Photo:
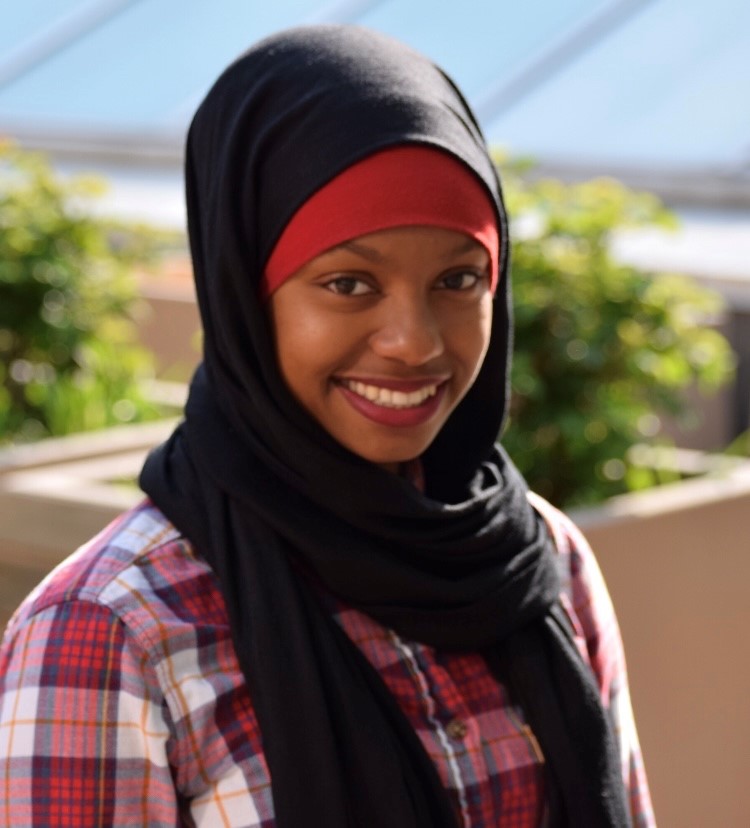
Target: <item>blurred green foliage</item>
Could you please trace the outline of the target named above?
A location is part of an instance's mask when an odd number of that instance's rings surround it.
[[[138,388],[141,380],[152,375],[151,355],[134,346],[134,328],[130,315],[135,295],[131,279],[135,262],[145,262],[156,244],[146,229],[115,226],[91,216],[90,203],[102,192],[102,182],[82,177],[65,181],[55,174],[44,157],[20,150],[9,142],[0,143],[0,444],[20,442],[152,417],[159,413]]]
[[[721,299],[684,276],[646,272],[615,260],[611,248],[614,231],[637,227],[673,227],[676,221],[654,196],[633,192],[617,181],[604,179],[569,186],[557,181],[526,181],[519,165],[506,165],[499,159],[510,213],[513,218],[512,273],[516,332],[510,420],[502,441],[534,490],[562,506],[594,503],[612,495],[655,485],[664,475],[634,464],[630,448],[645,441],[659,441],[663,414],[689,419],[695,413],[685,411],[684,392],[693,382],[709,394],[732,377],[734,358],[726,339],[710,326],[721,311]]]
[[[747,430],[734,439],[726,449],[725,454],[729,456],[743,457],[750,457],[750,430]]]

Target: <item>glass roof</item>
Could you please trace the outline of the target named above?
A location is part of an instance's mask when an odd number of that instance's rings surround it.
[[[268,3],[249,3],[244,0],[222,0],[221,4],[199,0],[138,0],[114,5],[114,12],[96,26],[81,34],[0,89],[0,119],[30,123],[49,123],[67,128],[75,126],[139,132],[183,131],[198,101],[225,65],[257,38],[313,13],[321,0],[285,0]],[[60,4],[46,0],[50,6]]]
[[[464,0],[460,3],[445,4],[438,12],[434,0],[387,0],[376,4],[356,21],[362,25],[381,30],[409,43],[434,59],[449,72],[472,101],[479,100],[498,80],[516,73],[530,57],[541,52],[550,41],[587,18],[591,12],[606,4],[599,0],[567,0],[563,3],[546,0],[526,0],[522,3],[489,3],[485,0]]]
[[[27,45],[30,40],[38,36],[83,5],[80,0],[43,0],[42,2],[14,4],[13,9],[7,8],[3,10],[3,24],[0,28],[0,54],[6,59],[12,50],[18,47]]]
[[[646,159],[652,164],[682,167],[697,165],[723,169],[750,161],[750,3],[727,0],[663,0],[650,4],[555,73],[486,125],[489,137],[540,156],[575,157],[631,163]]]
[[[745,0],[531,0],[510,4],[475,0],[438,4],[431,0],[282,0],[267,2],[197,0],[38,0],[7,5],[0,34],[0,131],[87,133],[165,137],[180,145],[193,109],[220,71],[253,41],[284,26],[321,20],[354,22],[391,33],[433,57],[453,75],[477,109],[489,139],[517,152],[555,161],[708,168],[721,171],[746,170],[750,156],[750,108],[746,104],[750,72],[750,4]]]

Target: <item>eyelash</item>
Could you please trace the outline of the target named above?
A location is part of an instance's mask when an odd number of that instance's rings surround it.
[[[438,284],[438,289],[459,292],[468,292],[478,285],[487,275],[483,273],[469,269],[462,269],[440,277]],[[351,296],[365,296],[376,292],[375,288],[364,279],[356,276],[338,276],[323,284],[325,288],[336,295]],[[474,281],[469,286],[455,287],[448,287],[445,283],[448,279],[467,277],[472,277]],[[356,285],[363,285],[368,289],[359,293],[354,290],[339,290],[344,283],[356,289]]]
[[[468,291],[477,286],[481,282],[484,277],[484,274],[470,269],[464,269],[447,274],[441,278],[441,282],[445,283],[446,280],[457,277],[461,278],[467,276],[474,278],[469,286],[449,288],[447,286],[442,289],[454,290],[458,292]]]
[[[360,296],[369,294],[374,292],[374,288],[363,279],[355,276],[338,276],[325,283],[324,287],[336,295],[353,296]],[[335,289],[340,287],[344,284],[357,285],[365,285],[369,290],[363,292],[357,293],[350,291]]]

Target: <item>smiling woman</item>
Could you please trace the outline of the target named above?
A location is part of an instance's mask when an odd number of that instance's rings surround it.
[[[197,111],[187,138],[186,180],[191,251],[205,335],[203,363],[192,382],[183,424],[148,458],[139,481],[148,497],[63,564],[22,606],[9,627],[0,656],[0,821],[22,825],[159,825],[410,828],[653,825],[653,819],[629,702],[622,647],[612,607],[592,552],[567,518],[530,492],[496,439],[505,417],[510,334],[507,221],[500,186],[477,123],[453,83],[430,61],[382,35],[359,28],[323,26],[286,31],[255,46],[224,72]]]

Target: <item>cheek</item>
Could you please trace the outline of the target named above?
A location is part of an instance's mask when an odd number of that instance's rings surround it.
[[[488,298],[487,304],[483,311],[480,331],[481,343],[480,347],[481,355],[479,362],[480,367],[483,361],[489,347],[491,338],[493,315],[493,307],[491,299]]]
[[[282,305],[272,314],[277,360],[282,377],[296,398],[309,408],[324,387],[339,355],[341,338],[336,335],[329,318],[317,313],[312,308],[294,309],[289,313]]]
[[[471,315],[454,328],[453,340],[455,352],[473,381],[480,369],[489,346],[492,326],[492,307],[491,300],[482,303]]]

